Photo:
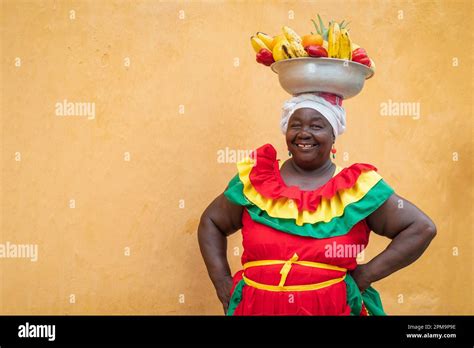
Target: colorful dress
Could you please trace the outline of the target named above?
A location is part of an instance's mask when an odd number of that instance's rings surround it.
[[[242,217],[242,231],[244,252],[241,258],[243,269],[234,274],[228,315],[385,315],[377,290],[370,287],[361,294],[349,272],[357,266],[356,256],[368,243],[370,229],[364,220],[395,192],[382,178],[375,167],[369,164],[356,163],[346,168],[337,167],[335,174],[326,184],[315,190],[304,191],[295,186],[287,186],[281,178],[279,161],[274,146],[267,144],[257,149],[248,159],[237,163],[238,173],[230,182],[224,194],[233,203],[244,207]]]

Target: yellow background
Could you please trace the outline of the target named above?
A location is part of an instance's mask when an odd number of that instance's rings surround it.
[[[314,2],[244,1],[171,2],[145,1],[1,1],[1,151],[1,243],[38,244],[40,257],[36,263],[25,259],[0,259],[0,314],[221,314],[221,310],[199,252],[196,233],[200,215],[213,198],[221,193],[237,170],[234,163],[218,163],[218,151],[254,148],[272,142],[282,159],[288,158],[284,140],[278,129],[281,103],[290,96],[279,87],[276,74],[256,62],[248,38],[258,30],[277,35],[282,25],[288,25],[302,35],[313,29],[310,19],[320,13],[325,20],[350,20],[352,40],[365,48],[377,64],[377,72],[358,97],[345,101],[348,118],[348,131],[337,140],[337,165],[346,166],[355,162],[373,163],[391,187],[431,216],[438,227],[438,235],[426,253],[415,264],[373,285],[381,294],[386,311],[390,314],[472,314],[472,198],[472,1],[322,1]],[[55,104],[64,100],[96,103],[96,119],[55,116]],[[421,118],[380,116],[380,104],[388,101],[421,103]],[[229,239],[229,261],[234,271],[239,270],[241,237],[238,233]],[[373,234],[366,255],[367,260],[383,250],[390,241]],[[21,67],[15,66],[15,58],[21,58]],[[76,203],[74,210],[68,206],[72,198]],[[21,161],[14,160],[17,152],[21,153]],[[130,161],[123,160],[126,152],[130,153]]]

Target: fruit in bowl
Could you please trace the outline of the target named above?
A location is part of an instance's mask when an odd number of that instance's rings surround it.
[[[326,27],[319,13],[317,16],[318,21],[311,19],[316,32],[311,32],[301,37],[291,28],[287,26],[282,26],[282,33],[276,36],[272,36],[262,32],[257,32],[251,39],[251,43],[257,55],[256,60],[257,62],[270,67],[274,63],[283,60],[307,57],[318,59],[323,58],[331,58],[351,61],[365,65],[375,71],[375,64],[365,50],[351,40],[349,33],[348,23],[344,19],[341,23],[331,20]]]
[[[305,35],[302,38],[302,43],[305,48],[309,46],[323,46],[323,44],[324,40],[322,36],[318,34],[314,34],[313,33]]]
[[[308,45],[310,46],[305,46],[305,49],[308,53],[310,57],[316,57],[314,58],[324,57],[328,57],[328,53],[326,49],[324,47],[316,45]]]

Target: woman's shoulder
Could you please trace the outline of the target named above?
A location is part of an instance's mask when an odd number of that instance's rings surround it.
[[[366,180],[370,178],[372,181],[376,179],[380,181],[381,177],[376,166],[374,164],[358,162],[347,165],[341,165],[336,162],[336,170],[334,175],[332,179],[333,181],[333,185],[338,189],[347,189],[355,185],[359,182]]]
[[[342,185],[346,184],[346,188],[353,187],[357,187],[358,190],[367,193],[371,190],[383,188],[387,192],[394,190],[389,186],[380,173],[378,168],[374,164],[368,163],[357,162],[346,166],[341,166],[337,165],[338,171],[334,178]]]

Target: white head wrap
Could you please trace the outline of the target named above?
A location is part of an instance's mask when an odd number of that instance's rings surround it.
[[[282,133],[286,134],[289,120],[291,116],[297,109],[304,108],[311,108],[319,112],[328,120],[332,127],[335,138],[336,137],[344,132],[346,127],[346,116],[344,108],[342,108],[342,102],[339,97],[335,97],[336,104],[333,104],[318,94],[309,93],[305,93],[296,96],[286,101],[282,108],[281,122],[280,123]]]

